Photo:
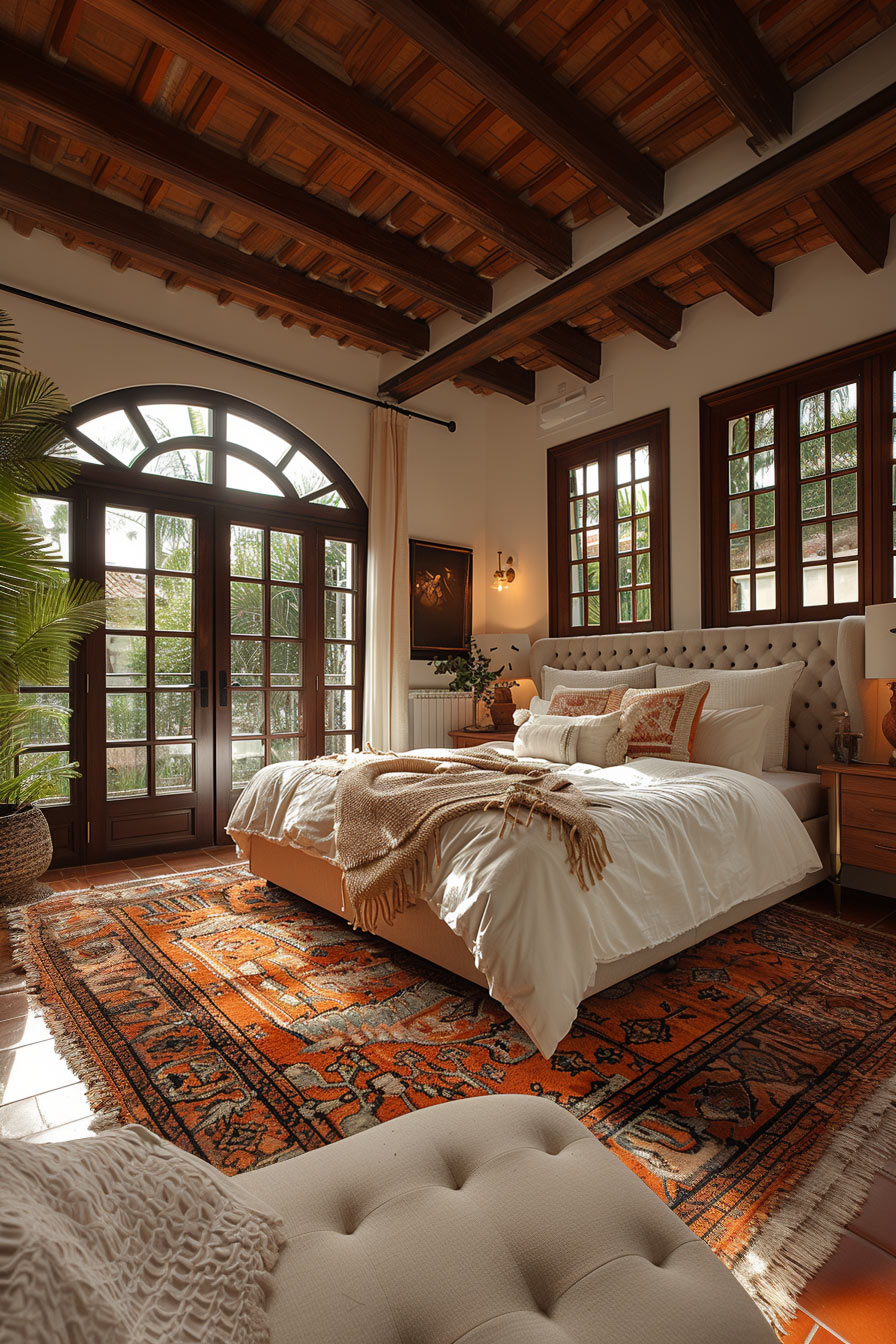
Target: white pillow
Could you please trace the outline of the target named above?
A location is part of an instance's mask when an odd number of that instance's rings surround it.
[[[580,727],[576,750],[578,762],[601,767],[620,765],[624,763],[630,734],[621,730],[622,711],[618,710],[598,716],[580,716],[577,721]]]
[[[575,670],[556,668],[545,666],[542,670],[542,694],[549,702],[555,689],[560,686],[571,688],[597,688],[611,686],[621,686],[637,688],[654,687],[657,663],[650,663],[641,666],[605,671],[590,669]]]
[[[514,755],[519,758],[536,758],[562,764],[573,764],[577,759],[576,753],[580,729],[581,720],[573,717],[541,714],[530,718],[519,727],[513,740]]]
[[[704,710],[698,722],[691,754],[691,761],[724,767],[759,777],[762,772],[764,755],[769,726],[773,713],[770,706],[751,706],[742,708],[730,709]]]
[[[711,684],[703,710],[742,708],[752,706],[768,706],[772,711],[768,728],[762,770],[773,771],[787,769],[791,701],[795,685],[806,665],[799,660],[763,669],[688,669],[658,665],[656,669],[656,685],[666,687],[706,680]]]

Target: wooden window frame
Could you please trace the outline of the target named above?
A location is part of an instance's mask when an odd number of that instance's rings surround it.
[[[896,331],[848,346],[700,398],[701,558],[703,626],[748,626],[793,621],[832,619],[862,612],[866,605],[894,599],[892,463],[892,378],[896,363]],[[802,579],[799,453],[799,402],[804,396],[851,381],[857,381],[859,578],[858,601],[809,606],[803,603]],[[774,407],[776,459],[776,605],[771,608],[738,613],[729,610],[727,433],[729,421],[766,407]],[[875,482],[883,482],[886,488],[874,489]]]
[[[549,449],[547,455],[549,570],[549,620],[552,636],[578,636],[601,635],[670,628],[669,479],[669,413],[668,408]],[[610,470],[615,453],[647,444],[651,450],[650,494],[651,620],[619,623],[617,601],[616,499],[615,472]],[[599,525],[601,537],[601,624],[574,626],[571,619],[569,528],[569,471],[594,460],[599,463],[600,483]],[[606,481],[613,480],[612,488],[606,488]]]

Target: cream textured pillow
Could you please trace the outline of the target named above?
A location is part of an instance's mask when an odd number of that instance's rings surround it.
[[[577,717],[584,716],[600,716],[620,709],[625,688],[620,686],[599,688],[573,688],[558,685],[553,692],[547,713]]]
[[[601,767],[617,766],[624,763],[629,740],[627,732],[622,729],[622,710],[618,710],[597,716],[583,716],[577,720],[580,726],[576,750],[576,761]]]
[[[691,752],[691,761],[725,767],[755,776],[761,776],[766,742],[772,711],[769,706],[751,706],[742,708],[710,710],[704,707],[698,723]]]
[[[542,695],[549,700],[557,688],[561,686],[569,688],[603,688],[612,686],[635,687],[654,687],[655,681],[656,662],[639,666],[605,671],[589,669],[576,670],[555,668],[545,666],[542,670]]]
[[[765,669],[685,669],[660,665],[656,671],[656,686],[682,685],[697,681],[709,681],[710,687],[705,709],[728,709],[765,705],[771,708],[772,714],[768,729],[762,770],[771,771],[787,769],[791,701],[795,685],[806,665],[800,660]]]
[[[581,721],[570,717],[541,714],[532,717],[520,726],[513,740],[513,751],[518,758],[531,757],[563,764],[574,764],[577,758],[576,753]]]
[[[628,689],[623,697],[621,731],[629,736],[627,754],[630,760],[645,756],[682,761],[689,760],[699,717],[709,689],[709,682],[703,681],[689,685],[659,689]]]

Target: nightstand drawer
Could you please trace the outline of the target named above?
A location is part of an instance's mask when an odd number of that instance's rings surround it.
[[[844,826],[841,835],[841,857],[843,862],[864,868],[892,874],[896,873],[896,835],[883,834],[880,829],[863,829],[853,826]]]
[[[852,791],[844,792],[842,799],[842,825],[848,828],[862,828],[879,832],[889,835],[896,835],[896,798],[889,789],[887,792],[864,792]]]

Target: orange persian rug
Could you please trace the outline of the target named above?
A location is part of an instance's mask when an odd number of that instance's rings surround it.
[[[481,989],[234,869],[55,896],[15,912],[11,920],[18,956],[61,1049],[87,1085],[100,1124],[137,1121],[231,1173],[317,1147],[417,1108],[485,1092],[537,1093],[563,1104],[641,1177],[729,1265],[771,1318],[781,1321],[861,1203],[875,1170],[896,1152],[896,939],[784,904],[740,924],[665,963],[589,999],[551,1061],[546,1061],[505,1011]]]

